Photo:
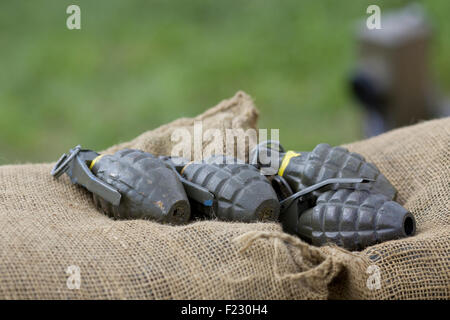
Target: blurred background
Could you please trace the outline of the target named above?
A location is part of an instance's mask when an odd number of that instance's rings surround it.
[[[241,89],[251,95],[261,113],[259,124],[260,128],[279,128],[281,141],[285,147],[297,150],[309,150],[322,141],[335,145],[361,139],[364,135],[364,111],[352,95],[348,80],[357,58],[356,22],[367,17],[366,8],[375,2],[383,11],[403,7],[409,1],[254,1],[250,0],[206,1],[64,1],[42,0],[38,1],[1,1],[0,9],[0,164],[55,161],[64,152],[78,144],[91,149],[100,150],[110,145],[131,139],[139,134],[180,117],[193,117]],[[445,0],[419,1],[430,19],[433,29],[433,40],[430,49],[430,69],[432,77],[443,92],[450,92],[450,2]],[[66,9],[72,3],[81,7],[81,30],[68,30],[66,26]]]

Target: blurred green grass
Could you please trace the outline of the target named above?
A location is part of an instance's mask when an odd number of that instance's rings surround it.
[[[352,66],[354,55],[354,27],[357,20],[366,16],[366,7],[375,1],[168,1],[60,1],[45,0],[0,2],[0,38],[2,46],[0,53],[0,164],[51,161],[76,144],[98,150],[119,142],[128,140],[143,132],[180,117],[193,116],[242,89],[250,94],[261,112],[260,128],[280,128],[280,139],[286,147],[301,150],[309,149],[321,142],[340,144],[361,138],[360,112],[347,91],[346,78]],[[423,1],[437,31],[433,49],[433,72],[445,90],[450,91],[450,38],[450,1]],[[69,31],[66,27],[66,7],[74,3],[81,7],[82,30]],[[403,5],[409,1],[376,1],[385,10]]]

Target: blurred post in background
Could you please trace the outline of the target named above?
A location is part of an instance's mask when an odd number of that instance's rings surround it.
[[[351,85],[354,94],[365,110],[365,136],[373,136],[398,127],[414,124],[419,121],[449,115],[449,106],[438,93],[431,79],[429,64],[430,43],[432,38],[432,29],[423,9],[419,4],[413,4],[402,9],[382,14],[382,27],[378,29],[369,29],[366,25],[365,21],[360,24],[358,32],[358,49],[357,66],[351,78]]]

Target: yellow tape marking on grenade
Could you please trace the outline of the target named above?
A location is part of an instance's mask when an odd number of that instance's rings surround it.
[[[100,155],[96,157],[91,163],[89,167],[89,168],[91,171],[96,162],[97,161],[102,157],[105,155]]]
[[[187,167],[195,161],[191,161],[187,163],[182,169],[180,173],[182,176],[184,172]]]
[[[290,161],[293,157],[299,156],[302,154],[292,151],[287,151],[282,160],[281,166],[280,167],[278,173],[279,176],[283,176],[284,172]]]

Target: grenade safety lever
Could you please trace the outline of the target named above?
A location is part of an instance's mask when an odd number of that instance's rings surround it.
[[[114,188],[95,176],[87,166],[86,162],[91,162],[100,155],[94,151],[82,149],[80,145],[77,145],[76,147],[70,150],[68,154],[63,154],[50,173],[56,178],[60,177],[63,173],[67,173],[70,178],[72,183],[81,185],[87,189],[115,206],[120,205],[121,194]]]
[[[284,199],[280,201],[280,211],[283,212],[289,208],[296,199],[301,201],[301,197],[328,185],[340,183],[341,184],[349,184],[366,183],[374,181],[370,179],[358,178],[331,178],[326,180],[325,180],[315,184],[300,191],[295,193]]]
[[[179,178],[185,190],[188,197],[196,201],[206,207],[211,207],[215,198],[214,194],[207,189],[184,178],[179,172],[190,162],[185,159],[180,157],[162,156],[158,157],[167,164],[176,174]]]

